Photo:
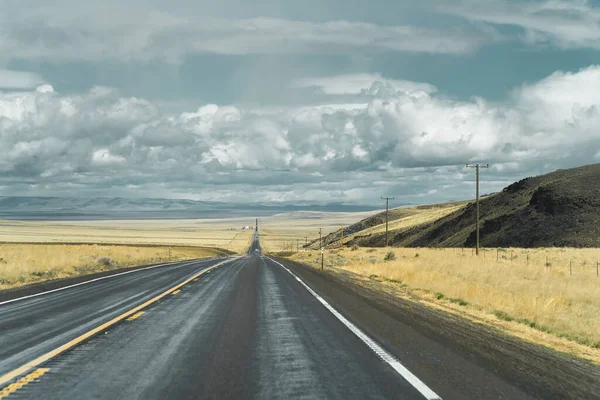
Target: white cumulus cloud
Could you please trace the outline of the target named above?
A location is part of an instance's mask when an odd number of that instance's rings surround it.
[[[373,202],[373,198],[393,190],[404,200],[463,198],[472,194],[471,172],[462,168],[465,162],[490,162],[492,166],[482,187],[483,192],[494,191],[516,179],[538,173],[597,161],[600,150],[600,67],[592,66],[577,72],[557,72],[537,82],[516,88],[505,102],[497,103],[480,98],[459,102],[430,90],[409,90],[377,91],[363,97],[364,104],[315,105],[295,108],[265,109],[240,105],[201,105],[194,111],[164,114],[149,100],[124,96],[114,89],[99,87],[77,94],[64,94],[48,89],[0,93],[0,182],[3,194],[58,194],[74,186],[87,193],[105,192],[106,188],[134,195],[190,197],[221,201],[242,192],[251,192],[256,200],[317,200]],[[378,75],[376,81],[338,90],[341,96],[380,82]],[[345,76],[332,82],[344,82]]]

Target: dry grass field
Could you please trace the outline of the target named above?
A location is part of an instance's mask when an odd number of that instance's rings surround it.
[[[486,249],[478,257],[473,254],[472,249],[420,249],[408,248],[346,249],[325,251],[325,267],[350,271],[360,277],[387,282],[391,288],[402,289],[437,303],[446,303],[466,310],[471,309],[485,313],[493,319],[534,328],[532,334],[534,338],[544,333],[559,337],[595,348],[600,350],[600,279],[597,275],[597,264],[600,260],[600,249],[577,249],[559,248],[537,249]],[[291,258],[320,268],[320,252],[313,251],[294,254]],[[392,251],[395,259],[386,260],[386,254]]]
[[[239,230],[241,226],[253,225],[253,219],[241,220],[220,220],[145,220],[101,221],[49,221],[45,222],[17,221],[0,221],[0,242],[11,243],[85,243],[167,245],[197,246],[221,248],[237,252],[242,252],[248,247],[252,232]]]
[[[464,207],[464,204],[450,206],[438,207],[433,206],[429,208],[420,209],[413,207],[404,209],[411,213],[402,218],[389,222],[389,230],[403,230],[429,222],[434,221],[447,215]],[[360,231],[355,234],[344,236],[344,243],[348,242],[356,236],[360,236],[377,233],[385,232],[385,224],[381,224]]]
[[[300,212],[276,215],[260,219],[261,246],[265,252],[273,252],[293,249],[295,252],[297,245],[300,249],[303,244],[319,237],[319,228],[322,228],[322,235],[324,236],[338,229],[342,226],[347,226],[359,220],[367,217],[373,215],[376,211],[370,212],[344,213],[310,212]]]
[[[132,220],[108,221],[0,221],[0,290],[52,279],[68,277],[129,266],[167,261],[171,248],[171,260],[182,260],[223,254],[222,249],[241,254],[249,247],[256,218],[244,218],[199,219],[195,220]],[[314,226],[322,226],[333,230],[340,223],[348,223],[362,217],[362,214],[344,213],[295,213],[261,218],[261,225],[264,229],[264,240],[267,245],[277,243],[282,238],[298,238],[318,232]],[[240,230],[247,225],[251,230]]]
[[[71,277],[130,266],[224,255],[228,253],[217,249],[197,247],[138,246],[94,245],[60,244],[0,244],[0,290],[40,282],[45,280]]]

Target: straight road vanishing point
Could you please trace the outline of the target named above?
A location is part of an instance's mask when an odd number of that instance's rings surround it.
[[[181,262],[141,269],[0,303],[0,399],[138,399],[241,398],[426,399],[535,398],[474,363],[407,327],[402,327],[368,302],[329,283],[323,276],[294,264],[262,255],[256,235],[246,256]],[[368,331],[373,324],[403,331],[405,344],[402,348],[386,343],[386,337],[372,337]],[[367,315],[364,320],[355,316]]]

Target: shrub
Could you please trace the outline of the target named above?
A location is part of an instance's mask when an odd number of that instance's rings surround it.
[[[500,310],[496,310],[494,313],[496,317],[502,320],[509,321],[513,321],[514,319],[514,318],[505,312]]]
[[[449,298],[448,300],[453,303],[457,304],[461,306],[467,306],[469,303],[466,301],[462,299],[458,298]]]
[[[351,251],[355,251],[359,249],[359,246],[355,244],[354,243],[351,247]]]
[[[394,252],[392,251],[391,251],[387,253],[384,258],[384,261],[391,261],[396,260],[396,256]]]
[[[366,253],[371,253],[376,251],[377,250],[373,248],[369,248],[371,249],[366,250]]]
[[[415,258],[417,258],[421,255],[418,253],[417,253],[415,254]]]

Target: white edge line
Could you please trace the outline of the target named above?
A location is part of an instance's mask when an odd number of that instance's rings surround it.
[[[142,268],[134,269],[116,274],[96,278],[86,281],[54,289],[17,298],[9,300],[2,302],[0,302],[0,306],[18,301],[40,296],[52,293],[87,284],[94,282],[103,280],[128,274],[136,272],[143,271],[156,268],[171,265],[183,264],[180,266],[185,266],[185,264],[191,264],[195,262],[202,262],[207,261],[216,260],[223,257],[215,257],[213,258],[199,259],[187,261],[183,261],[171,263],[160,264]]]
[[[405,367],[392,355],[385,350],[361,330],[348,320],[319,295],[315,292],[296,275],[289,269],[277,261],[267,257],[269,259],[283,268],[294,277],[301,284],[339,320],[351,331],[367,345],[380,358],[387,363],[428,400],[441,400],[441,398]]]

